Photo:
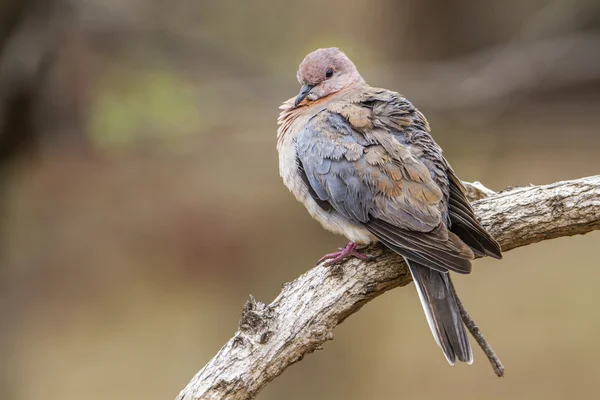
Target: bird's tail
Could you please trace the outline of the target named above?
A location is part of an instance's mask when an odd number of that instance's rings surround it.
[[[443,273],[426,267],[406,259],[413,278],[429,325],[436,341],[441,348],[448,362],[453,366],[456,359],[471,364],[473,360],[472,352],[467,335],[454,294],[450,287],[450,278],[448,273]]]

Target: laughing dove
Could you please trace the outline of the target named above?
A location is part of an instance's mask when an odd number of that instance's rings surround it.
[[[465,189],[430,134],[429,124],[423,114],[399,93],[369,86],[346,55],[335,47],[313,51],[300,64],[297,77],[302,87],[298,96],[287,101],[281,107],[277,139],[280,173],[286,186],[324,228],[334,233],[346,236],[351,242],[339,252],[328,254],[322,259],[335,262],[351,256],[364,258],[356,246],[379,242],[404,258],[411,272],[433,336],[451,365],[457,360],[472,363],[473,355],[451,286],[449,271],[467,274],[471,271],[471,260],[478,256],[501,258],[500,246],[479,223],[466,197]]]

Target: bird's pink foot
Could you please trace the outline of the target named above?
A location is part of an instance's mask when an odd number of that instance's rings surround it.
[[[328,266],[351,257],[359,258],[363,260],[367,260],[368,258],[367,256],[361,253],[356,250],[358,244],[350,242],[343,248],[338,248],[339,251],[327,254],[320,258],[318,262],[319,263],[326,261],[325,266]]]

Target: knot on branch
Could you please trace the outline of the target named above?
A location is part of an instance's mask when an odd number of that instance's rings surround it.
[[[485,198],[497,193],[486,187],[478,181],[471,183],[467,182],[463,182],[463,186],[465,187],[467,193],[467,197],[471,202]]]
[[[256,336],[258,343],[263,344],[267,342],[272,335],[273,331],[270,326],[275,315],[273,308],[261,302],[257,302],[251,294],[250,299],[245,304],[243,308],[239,323],[239,331],[247,336]]]
[[[559,194],[555,195],[557,196],[548,200],[548,207],[550,208],[552,217],[556,219],[557,218],[564,214],[565,209],[567,209],[566,197]]]
[[[316,349],[320,349],[322,344],[326,341],[333,340],[334,336],[333,329],[335,327],[329,327],[325,325],[318,326],[314,326],[310,332],[309,340],[314,344]]]

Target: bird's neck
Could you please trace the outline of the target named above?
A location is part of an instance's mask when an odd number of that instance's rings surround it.
[[[303,100],[296,108],[294,105],[295,97],[284,102],[280,107],[281,111],[278,118],[279,128],[277,134],[278,142],[281,142],[294,124],[307,122],[318,113],[326,108],[331,102],[346,98],[351,102],[360,102],[362,98],[355,98],[357,93],[360,94],[365,92],[364,88],[370,88],[361,77],[361,81],[351,85],[338,91],[316,100]]]

